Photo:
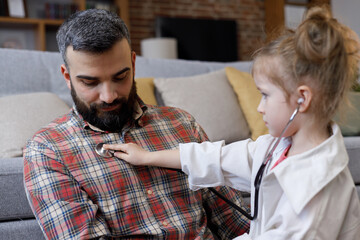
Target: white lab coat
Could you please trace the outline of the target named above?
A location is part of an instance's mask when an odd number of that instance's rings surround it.
[[[351,175],[347,166],[348,162],[348,157],[339,128],[336,124],[332,124],[333,135],[318,146],[304,153],[289,157],[273,169],[266,168],[260,188],[258,218],[251,222],[249,235],[243,235],[235,239],[322,239],[327,240],[334,239],[349,240],[360,239],[360,202]],[[254,210],[254,180],[258,170],[275,139],[269,134],[258,138],[255,142],[248,140],[241,141],[225,146],[223,141],[214,143],[206,142],[199,144],[192,143],[180,145],[180,151],[182,170],[189,175],[190,187],[194,190],[201,188],[226,185],[242,191],[251,192],[252,214]],[[292,140],[288,138],[281,140],[273,155],[272,166]]]

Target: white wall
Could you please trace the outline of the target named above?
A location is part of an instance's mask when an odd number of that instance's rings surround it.
[[[360,35],[360,0],[331,0],[331,7],[334,17],[336,18],[342,23],[348,26],[356,32],[359,37]]]

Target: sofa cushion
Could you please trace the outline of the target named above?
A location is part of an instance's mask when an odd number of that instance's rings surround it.
[[[26,141],[39,129],[53,120],[57,117],[64,114],[69,111],[69,106],[56,95],[52,93],[47,93],[43,92],[41,93],[33,93],[7,96],[0,98],[0,107],[1,111],[0,118],[0,130],[1,134],[0,143],[0,157],[13,157],[22,156],[22,150],[26,144]]]
[[[0,239],[22,240],[24,239],[35,240],[45,240],[45,238],[43,234],[39,225],[35,219],[28,219],[28,220],[1,222],[0,223]]]
[[[135,81],[136,81],[137,93],[140,98],[144,101],[144,103],[151,105],[157,105],[157,102],[155,97],[155,93],[154,78],[136,78]]]
[[[170,78],[155,78],[154,82],[156,88],[161,95],[165,105],[181,108],[194,116],[196,120],[203,128],[208,135],[211,141],[224,140],[229,143],[250,137],[250,132],[234,92],[226,77],[225,70],[221,70],[205,74],[188,77]]]
[[[232,67],[225,68],[227,77],[235,92],[238,98],[239,103],[246,119],[251,133],[251,137],[254,141],[260,136],[268,133],[268,130],[264,122],[261,114],[257,111],[257,107],[260,102],[261,98],[261,94],[258,90],[252,77],[249,73],[240,71]]]

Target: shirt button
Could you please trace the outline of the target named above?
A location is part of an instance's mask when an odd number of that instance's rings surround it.
[[[153,193],[153,191],[151,190],[147,190],[147,193],[150,195],[154,194]]]
[[[169,224],[165,221],[162,222],[163,226],[167,226]]]

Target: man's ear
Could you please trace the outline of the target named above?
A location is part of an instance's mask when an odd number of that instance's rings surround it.
[[[309,86],[305,85],[302,85],[297,88],[297,94],[298,98],[302,98],[304,99],[303,103],[301,103],[299,110],[301,112],[306,112],[310,106],[312,99],[313,94],[311,89]]]
[[[135,67],[136,55],[135,51],[131,51],[131,56],[133,71],[133,75],[135,75]]]
[[[62,64],[61,67],[61,72],[66,82],[68,88],[71,90],[70,74],[65,65],[66,64]]]

